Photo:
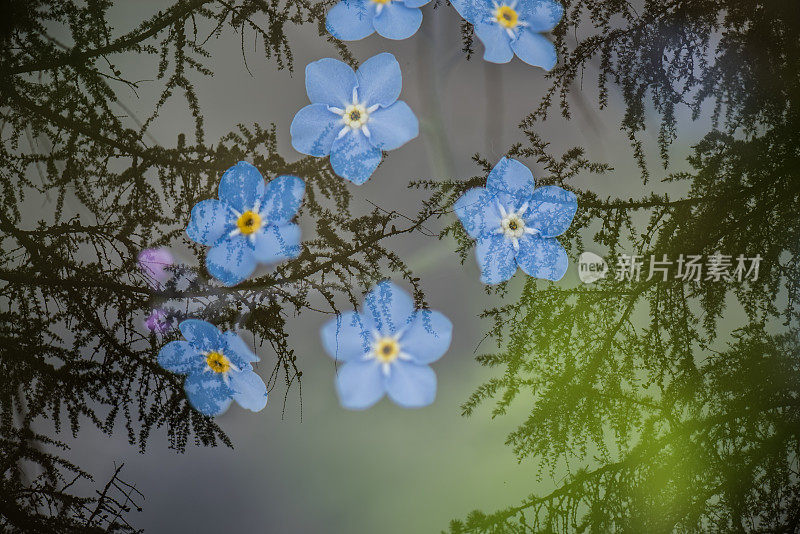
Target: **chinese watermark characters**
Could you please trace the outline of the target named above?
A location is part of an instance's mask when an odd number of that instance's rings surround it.
[[[706,256],[681,254],[670,259],[666,254],[645,256],[620,254],[612,264],[615,281],[657,281],[680,280],[688,282],[734,282],[757,281],[762,258],[759,253],[752,257],[741,254],[735,256],[718,253]],[[582,282],[591,283],[606,277],[611,270],[603,258],[593,253],[586,252],[580,255],[578,263],[578,274]]]

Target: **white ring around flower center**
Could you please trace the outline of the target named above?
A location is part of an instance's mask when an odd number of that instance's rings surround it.
[[[354,104],[346,107],[343,114],[343,119],[346,125],[353,129],[358,129],[369,121],[369,113],[363,105],[359,104]]]
[[[501,215],[500,225],[494,232],[503,235],[511,241],[515,250],[519,250],[519,239],[526,234],[535,234],[539,233],[537,229],[526,226],[523,216],[528,207],[528,203],[523,204],[518,210],[508,210],[498,202],[497,207]]]
[[[371,106],[359,101],[357,88],[353,88],[352,95],[352,102],[343,108],[328,106],[328,111],[342,116],[341,121],[344,125],[337,136],[337,140],[350,132],[354,132],[360,130],[366,137],[370,138],[370,132],[367,125],[370,119],[370,114],[379,108],[378,104]]]
[[[503,218],[501,222],[501,226],[503,229],[506,236],[510,238],[520,238],[525,232],[525,223],[523,219],[515,213],[512,213]]]

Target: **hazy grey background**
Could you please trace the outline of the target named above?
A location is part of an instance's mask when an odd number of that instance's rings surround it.
[[[438,399],[432,407],[407,412],[385,400],[367,412],[349,412],[339,407],[333,386],[334,366],[319,344],[318,329],[330,317],[311,313],[289,319],[290,331],[303,373],[301,420],[299,389],[292,389],[282,415],[283,388],[277,386],[266,409],[257,415],[234,406],[218,421],[234,442],[235,449],[189,447],[184,455],[167,449],[164,432],[155,432],[144,456],[128,443],[122,431],[110,439],[85,427],[77,440],[72,440],[71,459],[102,482],[114,470],[114,464],[125,463],[124,477],[146,495],[143,512],[130,516],[135,525],[149,532],[269,532],[384,533],[437,532],[478,506],[487,511],[515,503],[529,494],[548,490],[559,480],[537,480],[534,461],[518,463],[503,439],[524,418],[526,406],[521,401],[508,417],[492,421],[487,407],[468,419],[460,416],[459,404],[492,373],[473,360],[486,326],[476,316],[495,301],[484,294],[473,258],[462,267],[449,240],[441,242],[419,234],[393,243],[420,276],[430,304],[445,313],[455,325],[452,349],[434,366],[439,378]],[[477,152],[494,162],[524,136],[516,125],[522,117],[536,107],[548,84],[542,71],[516,60],[504,66],[482,61],[483,46],[475,39],[476,55],[468,62],[460,50],[459,16],[450,6],[425,6],[423,27],[414,37],[397,43],[374,35],[350,46],[360,62],[382,51],[392,52],[401,64],[404,82],[402,97],[420,117],[422,136],[390,154],[365,186],[351,186],[356,210],[368,208],[367,199],[385,208],[415,214],[425,193],[406,189],[410,180],[425,178],[466,178],[479,172],[470,157]],[[245,40],[249,75],[242,56],[240,36],[227,29],[212,45],[214,78],[194,77],[205,119],[206,143],[212,143],[241,123],[277,124],[280,152],[290,160],[301,157],[290,145],[289,126],[295,113],[308,103],[304,88],[304,66],[321,57],[337,57],[333,48],[310,27],[288,33],[294,56],[294,74],[265,59],[260,46],[252,50],[252,33]],[[595,113],[596,70],[585,73],[584,103],[573,110],[574,120],[564,123],[557,116],[539,129],[558,154],[577,144],[588,148],[590,158],[612,164],[617,170],[603,177],[582,176],[574,184],[610,195],[638,196],[651,190],[642,186],[625,138],[619,133],[620,104],[613,92],[609,111]],[[150,131],[163,145],[173,145],[179,132],[191,136],[195,127],[182,99],[174,96]],[[119,34],[127,31],[168,3],[141,1],[120,3],[112,9]],[[138,116],[148,116],[162,88],[161,81],[143,82],[138,97],[131,92],[125,104]],[[129,79],[154,79],[156,63],[119,55],[114,61]],[[259,372],[266,377],[274,364],[274,355],[263,347]],[[573,265],[561,284],[578,283]],[[680,158],[688,143],[683,139],[673,152]],[[527,161],[535,176],[540,169],[535,161]],[[492,350],[489,341],[478,350]],[[691,141],[692,130],[681,131]]]

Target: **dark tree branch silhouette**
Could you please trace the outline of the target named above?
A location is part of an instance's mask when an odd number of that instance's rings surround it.
[[[533,402],[531,412],[506,441],[520,460],[534,461],[540,476],[555,479],[555,490],[493,513],[476,511],[450,525],[451,532],[796,532],[798,521],[800,418],[800,344],[798,340],[798,254],[800,246],[800,116],[800,20],[792,3],[712,1],[631,2],[566,0],[566,18],[554,31],[561,61],[549,76],[553,83],[537,108],[519,124],[528,142],[511,147],[510,155],[537,161],[547,174],[536,181],[570,188],[579,195],[579,213],[563,241],[574,254],[587,251],[676,259],[680,254],[762,256],[758,279],[693,282],[682,279],[618,280],[611,276],[590,286],[569,287],[527,279],[519,296],[507,284],[491,291],[504,295],[506,304],[484,312],[499,351],[478,356],[478,362],[499,371],[462,405],[465,416],[494,399],[493,417],[504,415],[517,399]],[[569,120],[574,89],[594,93],[599,109],[607,107],[612,94],[621,96],[626,110],[620,122],[651,193],[644,198],[616,198],[571,187],[570,181],[584,173],[609,173],[611,167],[590,163],[580,147],[556,157],[539,131],[554,108]],[[688,159],[690,171],[669,172],[663,181],[683,184],[684,195],[668,196],[652,181],[642,134],[652,123],[653,110],[660,119],[657,136],[661,162],[669,171],[669,149],[678,132],[679,112],[712,125]],[[475,157],[485,172],[465,182],[419,182],[434,191],[427,205],[428,213],[444,214],[465,189],[483,184],[491,163]],[[453,235],[464,259],[473,245],[456,221],[442,235]],[[597,80],[596,90],[584,81],[585,73]],[[582,237],[592,234],[593,244],[584,244]]]
[[[73,492],[74,480],[90,476],[68,461],[65,446],[31,430],[48,422],[57,433],[66,424],[73,435],[88,425],[108,434],[121,430],[144,452],[154,429],[165,428],[170,446],[182,451],[190,441],[202,446],[231,443],[214,421],[190,408],[179,376],[163,371],[154,358],[166,340],[142,329],[141,322],[155,306],[168,306],[177,315],[209,319],[221,327],[238,327],[252,332],[256,351],[261,344],[275,352],[268,388],[298,388],[303,374],[286,332],[286,316],[309,311],[333,312],[343,305],[356,306],[364,292],[385,275],[406,278],[415,288],[418,301],[425,304],[417,279],[386,243],[397,236],[423,230],[424,218],[409,220],[378,208],[361,215],[350,211],[351,192],[326,162],[311,157],[289,162],[277,152],[276,128],[242,124],[211,144],[206,141],[202,109],[194,88],[197,79],[213,73],[209,43],[236,34],[261,39],[264,59],[281,69],[294,67],[286,28],[311,22],[323,36],[326,4],[294,0],[286,2],[181,0],[118,37],[107,17],[111,2],[7,2],[1,55],[0,116],[3,141],[0,150],[0,240],[3,250],[0,267],[0,428],[3,456],[0,526],[8,532],[134,532],[126,513],[138,507],[141,495],[121,480],[119,469],[94,497],[80,497]],[[183,234],[193,204],[214,196],[223,170],[246,158],[268,178],[291,173],[306,180],[306,197],[299,215],[306,229],[300,257],[230,289],[211,281],[203,267],[203,251]],[[141,62],[152,61],[161,93],[150,115],[141,121],[131,116],[117,94],[120,89],[138,90],[142,82],[132,80],[114,64],[120,54],[133,55]],[[154,245],[190,250],[191,260],[174,267],[175,279],[162,291],[151,290],[136,263],[138,252]],[[152,144],[149,129],[167,103],[181,99],[193,117],[194,131],[178,132],[173,146]],[[344,58],[354,62],[345,47],[329,37]],[[51,35],[69,35],[57,41]]]

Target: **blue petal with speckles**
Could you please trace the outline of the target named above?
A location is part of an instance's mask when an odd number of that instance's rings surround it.
[[[374,146],[361,131],[354,131],[346,134],[334,142],[331,157],[331,165],[336,174],[358,185],[362,184],[368,180],[382,160],[382,153],[380,149]]]
[[[516,55],[520,60],[548,71],[556,65],[557,57],[555,46],[541,33],[552,31],[561,20],[564,10],[562,5],[557,0],[520,0],[513,2],[502,0],[450,0],[452,4],[463,18],[474,25],[475,33],[484,45],[484,60],[496,63],[507,63]],[[498,6],[513,6],[519,20],[515,27],[508,28],[498,22],[496,12]]]
[[[206,415],[216,416],[225,412],[234,400],[242,407],[254,411],[260,411],[267,403],[266,384],[252,369],[251,363],[260,360],[235,332],[220,332],[213,324],[197,319],[187,319],[178,326],[186,340],[174,340],[163,347],[157,357],[159,364],[169,372],[188,375],[183,383],[187,400],[195,409]],[[225,371],[219,371],[208,366],[207,355],[213,352],[219,353],[230,364]]]
[[[486,284],[498,284],[509,280],[520,267],[529,276],[555,281],[560,280],[566,272],[568,265],[568,258],[565,250],[555,237],[567,231],[577,211],[577,199],[574,193],[557,186],[546,186],[536,189],[533,176],[529,169],[519,161],[503,157],[490,173],[485,188],[479,187],[468,190],[454,203],[454,210],[468,235],[476,240],[476,259],[481,272],[481,281]],[[504,230],[503,219],[512,212],[522,219],[526,232],[516,238]]]
[[[290,126],[290,131],[292,146],[299,152],[317,157],[323,157],[329,155],[334,141],[343,126],[341,116],[331,112],[326,104],[310,104],[299,111],[295,116]]]
[[[370,178],[382,160],[382,152],[397,149],[419,135],[419,121],[407,103],[398,100],[402,87],[402,76],[399,63],[391,53],[381,53],[366,60],[356,72],[338,60],[328,58],[311,63],[306,67],[306,89],[312,104],[303,108],[295,115],[290,128],[293,147],[299,152],[317,157],[329,155],[332,169],[339,176],[360,186]],[[359,14],[368,9],[354,0],[348,0],[334,7],[333,12],[349,10]],[[349,123],[345,121],[349,106],[361,106],[358,110],[362,115],[364,123]]]
[[[233,286],[248,278],[254,271],[257,264],[252,242],[242,234],[223,238],[210,249],[206,256],[206,268],[212,276],[227,286]]]
[[[266,184],[258,169],[246,162],[239,162],[224,173],[219,186],[219,199],[203,200],[193,207],[186,233],[190,239],[200,244],[211,247],[206,256],[206,266],[209,273],[224,284],[229,286],[236,285],[252,275],[259,263],[273,263],[297,257],[300,252],[300,227],[290,222],[295,216],[302,202],[305,190],[305,182],[296,176],[280,176]],[[260,226],[247,234],[242,233],[237,225],[240,215],[249,211],[258,215]]]
[[[431,0],[394,0],[390,2],[380,4],[367,0],[342,0],[328,11],[326,19],[326,29],[336,38],[345,41],[361,40],[377,31],[379,35],[389,39],[400,40],[410,37],[416,33],[421,24],[423,16],[420,8]]]

